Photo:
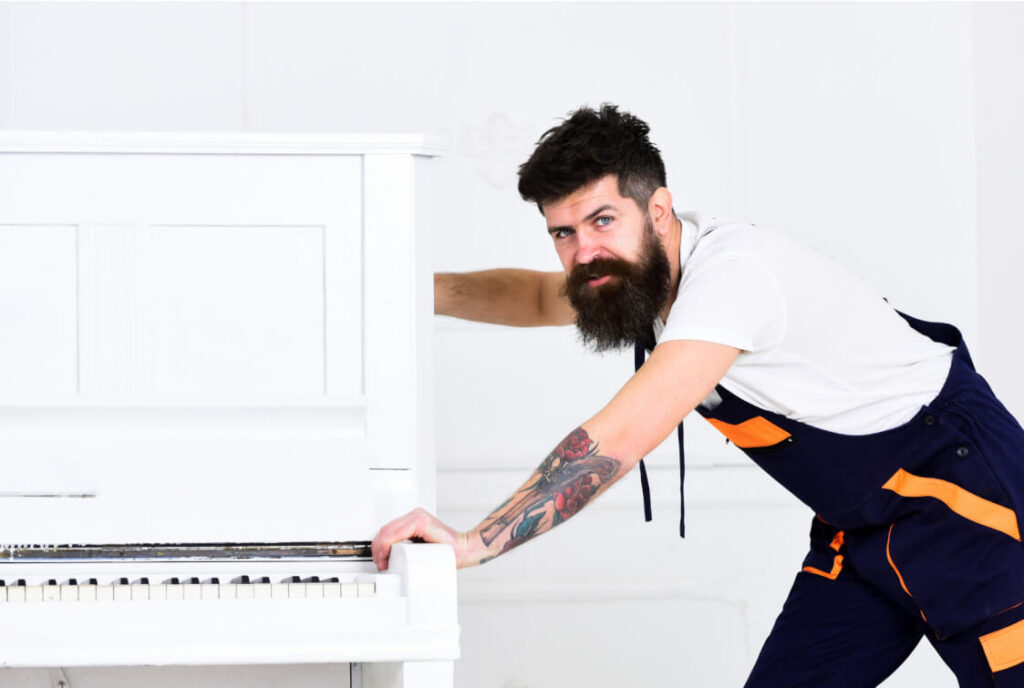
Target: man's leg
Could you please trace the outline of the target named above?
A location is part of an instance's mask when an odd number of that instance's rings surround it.
[[[943,640],[929,639],[947,665],[953,670],[962,688],[1024,688],[1024,604],[995,617],[977,627]]]
[[[895,670],[909,655],[925,632],[925,625],[917,612],[885,595],[858,577],[849,566],[839,572],[835,580],[805,571],[799,573],[787,600],[763,648],[746,684],[746,688],[796,688],[805,686],[819,688],[874,688]]]

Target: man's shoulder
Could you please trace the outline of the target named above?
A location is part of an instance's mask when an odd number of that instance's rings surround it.
[[[762,264],[772,256],[786,253],[786,248],[791,242],[786,236],[777,231],[751,222],[726,217],[706,217],[696,216],[697,222],[690,220],[695,228],[695,237],[683,262],[688,264],[692,271],[702,266],[717,264],[725,260],[746,259]]]

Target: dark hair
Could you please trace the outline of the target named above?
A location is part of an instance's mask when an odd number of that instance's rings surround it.
[[[620,195],[633,199],[643,210],[655,190],[666,185],[666,173],[659,151],[648,138],[649,127],[645,122],[609,103],[604,103],[599,110],[584,106],[571,113],[561,124],[548,130],[541,136],[533,153],[520,167],[518,189],[524,200],[536,202],[543,214],[543,203],[556,201],[609,174],[617,175]]]

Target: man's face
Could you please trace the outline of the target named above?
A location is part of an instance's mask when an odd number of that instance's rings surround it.
[[[651,344],[651,325],[669,296],[671,270],[668,258],[646,210],[641,210],[633,200],[619,196],[617,178],[608,176],[561,199],[543,206],[545,217],[558,254],[567,275],[565,292],[577,313],[577,326],[581,339],[596,351],[628,347],[639,341]]]

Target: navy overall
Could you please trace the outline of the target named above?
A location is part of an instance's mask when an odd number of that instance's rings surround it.
[[[746,403],[719,384],[720,404],[697,411],[817,514],[812,525],[810,549],[788,599],[746,685],[751,686],[876,686],[904,660],[922,636],[928,638],[964,686],[1024,686],[1024,549],[1021,542],[1020,517],[1024,510],[1024,432],[976,371],[958,330],[951,326],[904,317],[914,329],[936,341],[956,347],[948,377],[938,396],[904,425],[878,433],[852,436],[821,430]]]

